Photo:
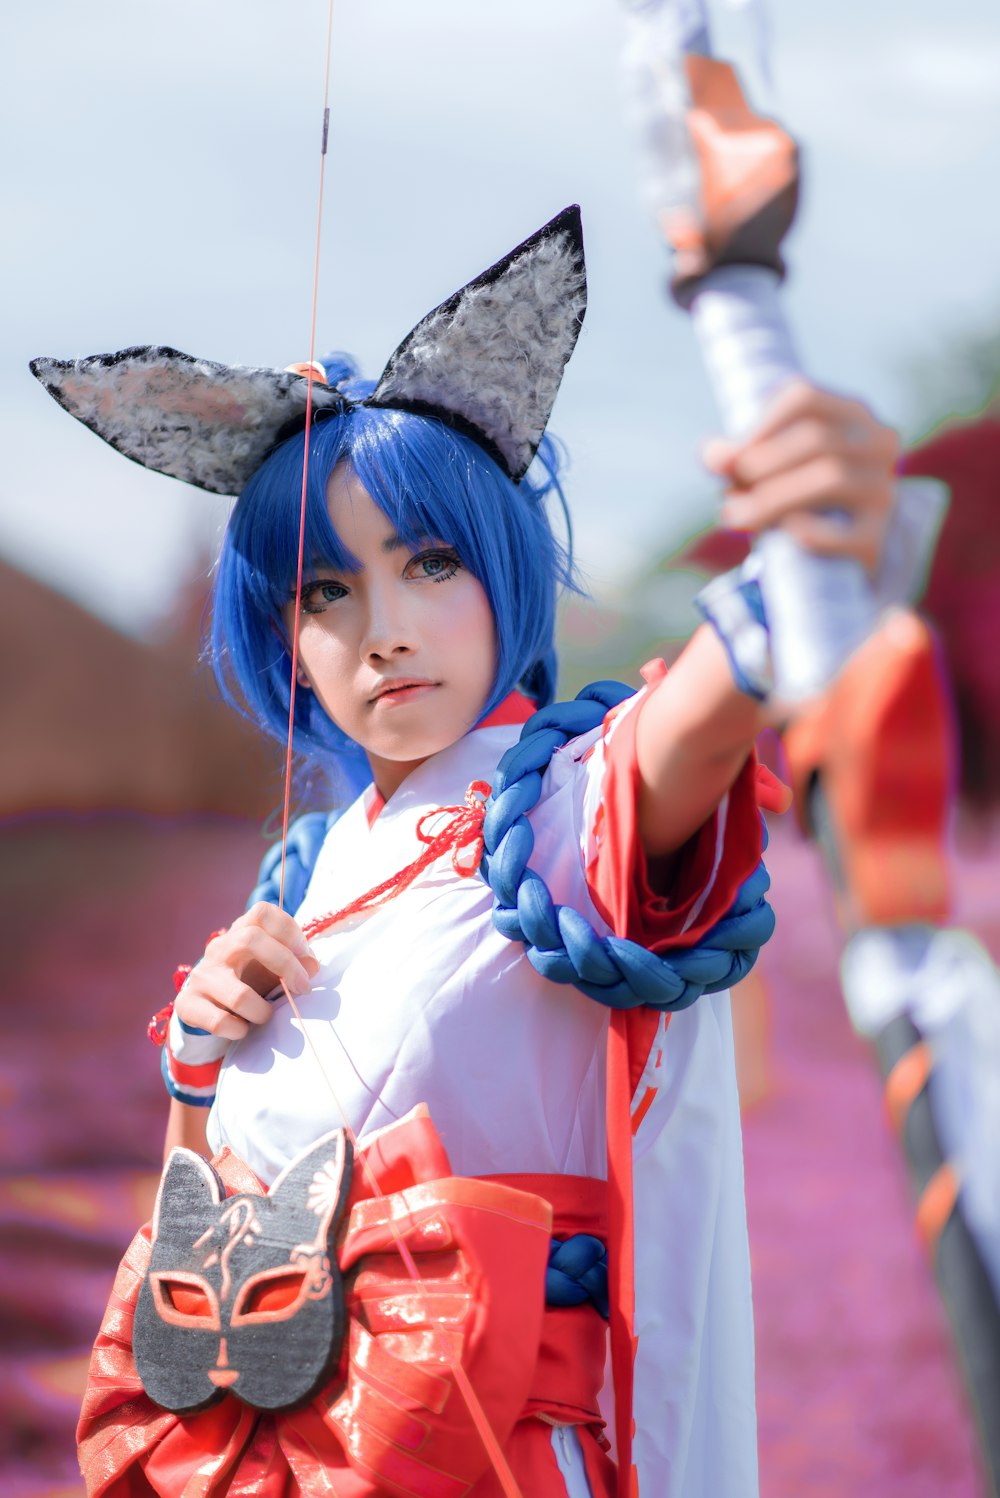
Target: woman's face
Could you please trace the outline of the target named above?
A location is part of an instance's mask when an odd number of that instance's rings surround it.
[[[496,668],[496,636],[490,604],[479,581],[463,567],[451,545],[433,536],[413,547],[403,542],[347,464],[336,467],[326,490],[331,522],[343,544],[360,563],[359,571],[339,573],[323,565],[304,582],[299,629],[299,685],[313,691],[332,721],[366,750],[379,791],[387,799],[418,764],[463,736],[481,717],[493,686]],[[284,622],[291,639],[295,604],[288,605]]]

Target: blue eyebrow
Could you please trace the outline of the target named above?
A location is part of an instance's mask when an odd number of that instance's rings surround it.
[[[391,554],[401,549],[409,549],[411,545],[430,544],[429,538],[424,538],[420,541],[411,541],[393,531],[390,535],[386,536],[380,544],[381,551],[385,554]],[[351,572],[362,570],[359,566],[351,567],[350,562],[354,560],[348,552],[344,562],[338,566],[334,566],[334,570]],[[318,559],[314,562],[311,571],[320,572],[332,565],[322,559]]]
[[[394,532],[383,540],[381,544],[382,553],[390,554],[400,549],[405,549],[443,544],[426,535],[420,536],[403,537]]]

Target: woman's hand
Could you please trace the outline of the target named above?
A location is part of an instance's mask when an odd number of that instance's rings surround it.
[[[756,532],[773,527],[783,527],[811,552],[857,558],[871,574],[878,569],[893,501],[895,467],[899,452],[898,434],[880,423],[863,404],[797,380],[781,389],[754,435],[739,443],[714,438],[703,449],[704,464],[728,484],[720,520],[728,528]]]
[[[200,962],[194,967],[175,1004],[175,1012],[186,1025],[198,1027],[224,1039],[240,1040],[253,1025],[266,1022],[273,1008],[263,997],[283,982],[296,997],[308,991],[320,966],[295,919],[270,903],[258,902],[226,931],[210,941]]]

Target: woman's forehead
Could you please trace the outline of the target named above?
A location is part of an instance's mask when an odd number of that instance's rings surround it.
[[[336,538],[350,551],[356,551],[359,541],[388,553],[418,542],[450,540],[431,521],[427,506],[405,491],[397,494],[392,487],[386,495],[379,493],[380,486],[373,483],[371,491],[349,461],[341,460],[332,471],[326,488],[326,509]]]

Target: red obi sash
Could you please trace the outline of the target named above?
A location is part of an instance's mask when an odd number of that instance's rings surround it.
[[[93,1354],[78,1432],[81,1466],[91,1498],[203,1498],[227,1494],[251,1498],[501,1498],[503,1490],[454,1370],[461,1368],[525,1498],[538,1498],[560,1489],[549,1424],[577,1424],[594,1498],[612,1498],[615,1470],[604,1452],[597,1398],[604,1371],[606,1325],[592,1306],[546,1310],[543,1286],[551,1233],[606,1235],[605,1183],[574,1177],[524,1176],[456,1179],[426,1110],[419,1109],[362,1150],[383,1195],[372,1195],[369,1171],[357,1164],[337,1259],[344,1277],[349,1326],[337,1376],[317,1397],[295,1409],[261,1413],[228,1393],[201,1412],[181,1417],[152,1403],[136,1373],[131,1338],[136,1301],[151,1251],[149,1225],[140,1230],[122,1260]],[[229,1193],[263,1194],[246,1164],[226,1150],[214,1163]],[[421,1279],[415,1284],[399,1256],[401,1233]]]

